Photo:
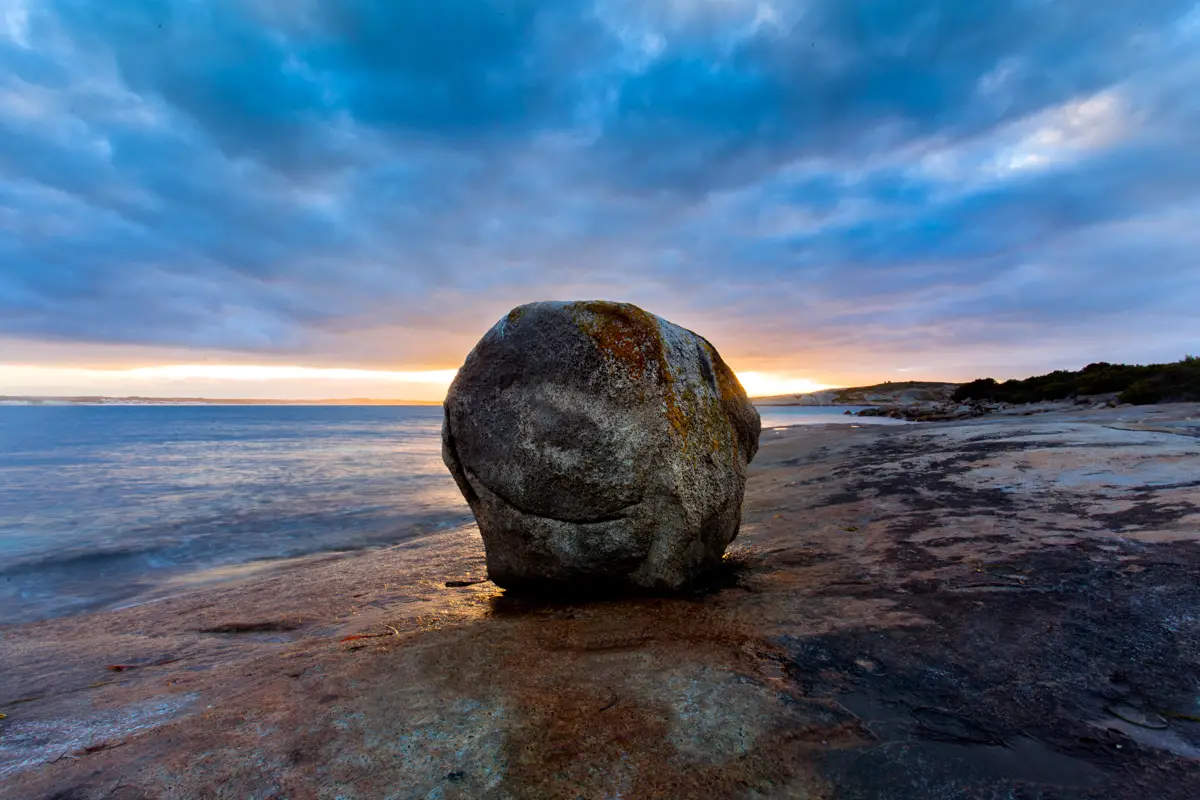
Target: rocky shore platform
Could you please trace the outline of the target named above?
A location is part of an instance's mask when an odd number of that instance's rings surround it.
[[[514,601],[484,580],[481,544],[473,527],[434,534],[385,550],[284,563],[215,585],[178,586],[170,595],[128,609],[0,628],[0,796],[18,798],[714,798],[1200,798],[1200,408],[1194,405],[1077,410],[896,427],[827,426],[765,431],[747,488],[743,530],[720,577],[705,591],[683,597],[574,603]]]
[[[959,421],[994,414],[1009,416],[1030,416],[1047,413],[1058,412],[1091,411],[1121,407],[1117,395],[1113,394],[1081,397],[1059,400],[1016,404],[1002,402],[974,401],[959,403],[951,400],[939,401],[918,401],[894,404],[884,403],[854,412],[847,410],[846,415],[865,417],[884,417],[913,422],[940,422]]]

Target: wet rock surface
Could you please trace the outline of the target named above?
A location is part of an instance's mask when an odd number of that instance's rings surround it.
[[[495,325],[471,352],[447,394],[443,457],[476,517],[485,544],[490,579],[505,588],[553,592],[673,591],[693,584],[715,568],[738,531],[747,465],[758,448],[760,417],[730,369],[706,339],[628,304],[595,301],[536,303],[518,307]]]
[[[1011,561],[993,561],[935,581],[913,581],[879,594],[935,622],[935,626],[900,629],[881,637],[877,631],[854,631],[819,637],[782,637],[789,669],[809,697],[829,697],[854,712],[881,745],[873,750],[831,754],[826,762],[840,798],[1003,797],[1019,790],[1029,797],[1191,796],[1200,785],[1196,669],[1184,666],[1198,655],[1195,631],[1181,637],[1174,627],[1200,605],[1200,591],[1185,575],[1200,564],[1195,545],[1106,549],[1080,544]],[[1160,720],[1170,736],[1157,736],[1147,716]]]
[[[446,587],[482,576],[483,558],[474,529],[438,534],[387,551],[302,565],[239,585],[176,597],[148,607],[1,629],[0,795],[13,797],[132,798],[250,797],[641,798],[1196,798],[1200,792],[1200,424],[1193,406],[1139,413],[1113,411],[895,428],[807,428],[766,434],[747,487],[744,533],[713,587],[688,596],[559,603],[509,596],[488,583]],[[145,664],[115,674],[105,663]]]

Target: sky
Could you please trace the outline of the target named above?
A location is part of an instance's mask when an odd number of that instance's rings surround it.
[[[0,0],[0,394],[110,394],[437,399],[471,347],[510,307],[540,299],[608,299],[632,302],[710,338],[753,394],[894,380],[1023,376],[1097,361],[1162,362],[1200,351],[1200,12],[1197,1],[995,0],[437,0]]]

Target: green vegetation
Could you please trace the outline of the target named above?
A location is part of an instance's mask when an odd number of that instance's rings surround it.
[[[1189,355],[1177,363],[1141,365],[1110,364],[1105,362],[1093,363],[1078,371],[1061,370],[1021,380],[1011,379],[1001,383],[991,378],[978,379],[960,386],[952,395],[955,402],[980,401],[1023,403],[1060,400],[1080,396],[1119,393],[1118,401],[1140,405],[1180,401],[1200,401],[1200,357]]]

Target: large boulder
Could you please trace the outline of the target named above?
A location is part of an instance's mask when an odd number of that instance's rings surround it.
[[[450,388],[445,404],[442,456],[477,519],[485,545],[489,578],[504,588],[539,591],[674,591],[692,585],[718,564],[738,532],[747,468],[757,449],[761,420],[737,379],[707,339],[626,303],[592,301],[533,303],[516,308],[494,326],[472,350]]]

